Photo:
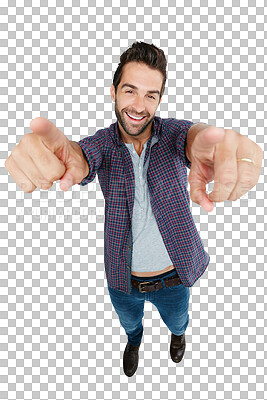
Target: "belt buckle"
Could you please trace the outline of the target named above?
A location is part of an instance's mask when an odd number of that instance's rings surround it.
[[[142,289],[141,285],[148,284],[152,283],[149,281],[146,282],[140,282],[138,286],[140,286],[138,288],[141,293],[144,293],[146,291],[142,290]]]

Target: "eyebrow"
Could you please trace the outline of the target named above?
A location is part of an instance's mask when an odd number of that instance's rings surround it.
[[[127,87],[131,87],[130,88],[138,90],[138,88],[137,87],[133,85],[128,83],[124,83],[121,88],[122,89],[127,86]],[[157,90],[150,90],[146,92],[149,93],[155,93],[159,95],[160,97],[160,92]]]

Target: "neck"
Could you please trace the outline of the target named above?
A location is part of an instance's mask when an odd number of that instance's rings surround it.
[[[120,135],[121,135],[121,139],[126,143],[133,143],[135,147],[138,146],[138,147],[142,147],[144,143],[146,143],[150,137],[152,133],[151,125],[148,127],[146,127],[150,129],[147,129],[139,135],[137,136],[132,136],[127,134],[121,126],[120,123],[118,123]]]
[[[139,156],[139,158],[141,154],[143,149],[143,145],[147,142],[151,135],[151,129],[148,133],[144,132],[137,137],[132,137],[128,135],[120,130],[121,137],[123,141],[123,142],[128,144],[133,143],[135,150]]]

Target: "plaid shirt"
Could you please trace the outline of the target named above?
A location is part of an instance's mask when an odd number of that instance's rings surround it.
[[[204,248],[202,241],[197,230],[190,209],[190,199],[187,189],[188,184],[186,167],[190,169],[191,165],[185,154],[185,144],[187,131],[195,123],[185,120],[178,120],[174,118],[161,119],[155,115],[152,125],[152,133],[148,141],[144,161],[144,168],[147,168],[147,180],[150,196],[151,206],[166,248],[176,270],[183,284],[188,287],[193,286],[197,279],[203,274],[209,263],[210,257]],[[118,120],[107,128],[99,130],[93,135],[85,138],[78,142],[89,164],[89,174],[78,184],[83,186],[93,181],[97,173],[102,192],[105,199],[104,252],[104,258],[106,275],[109,286],[117,290],[130,294],[132,290],[131,280],[132,238],[132,222],[135,188],[135,182],[133,166],[130,154],[120,135],[118,127]],[[151,147],[151,141],[156,144]]]

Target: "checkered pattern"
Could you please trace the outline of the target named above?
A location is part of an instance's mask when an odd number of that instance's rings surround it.
[[[190,210],[190,203],[187,188],[187,174],[186,165],[189,169],[191,165],[185,154],[185,147],[187,132],[194,122],[172,118],[164,119],[156,116],[153,122],[152,133],[148,141],[144,161],[144,166],[149,161],[149,168],[147,174],[147,179],[152,209],[167,250],[182,282],[186,286],[192,286],[205,271],[210,260],[210,256],[205,251]],[[131,227],[133,223],[133,213],[135,186],[134,172],[130,155],[119,134],[118,122],[105,129],[101,129],[97,133],[78,142],[82,149],[89,165],[89,174],[79,183],[83,186],[92,182],[97,174],[106,203],[105,218],[105,237],[104,256],[106,275],[110,287],[131,294],[131,280],[132,250],[133,244],[131,234]],[[148,157],[153,139],[158,140],[148,161]]]
[[[212,261],[204,275],[191,289],[190,322],[186,332],[187,346],[184,360],[176,366],[169,357],[170,333],[151,303],[146,303],[144,319],[144,337],[140,352],[139,368],[130,381],[122,371],[122,356],[127,339],[110,301],[104,270],[104,200],[97,178],[85,188],[77,185],[66,193],[61,192],[58,181],[47,191],[36,190],[28,195],[21,191],[4,168],[4,161],[24,134],[30,132],[29,123],[35,117],[42,116],[51,120],[71,139],[77,141],[116,121],[110,95],[110,87],[120,54],[136,40],[153,43],[164,50],[168,61],[168,76],[165,93],[156,115],[162,118],[174,118],[205,122],[220,127],[233,128],[258,143],[264,149],[266,88],[265,73],[265,37],[267,8],[264,1],[166,1],[155,0],[123,2],[116,1],[24,0],[1,0],[0,15],[0,72],[1,176],[0,351],[0,399],[87,399],[136,398],[263,399],[267,397],[266,382],[266,363],[265,272],[264,179],[264,170],[258,184],[237,202],[216,203],[214,211],[207,215],[198,205],[191,203],[196,225]]]

